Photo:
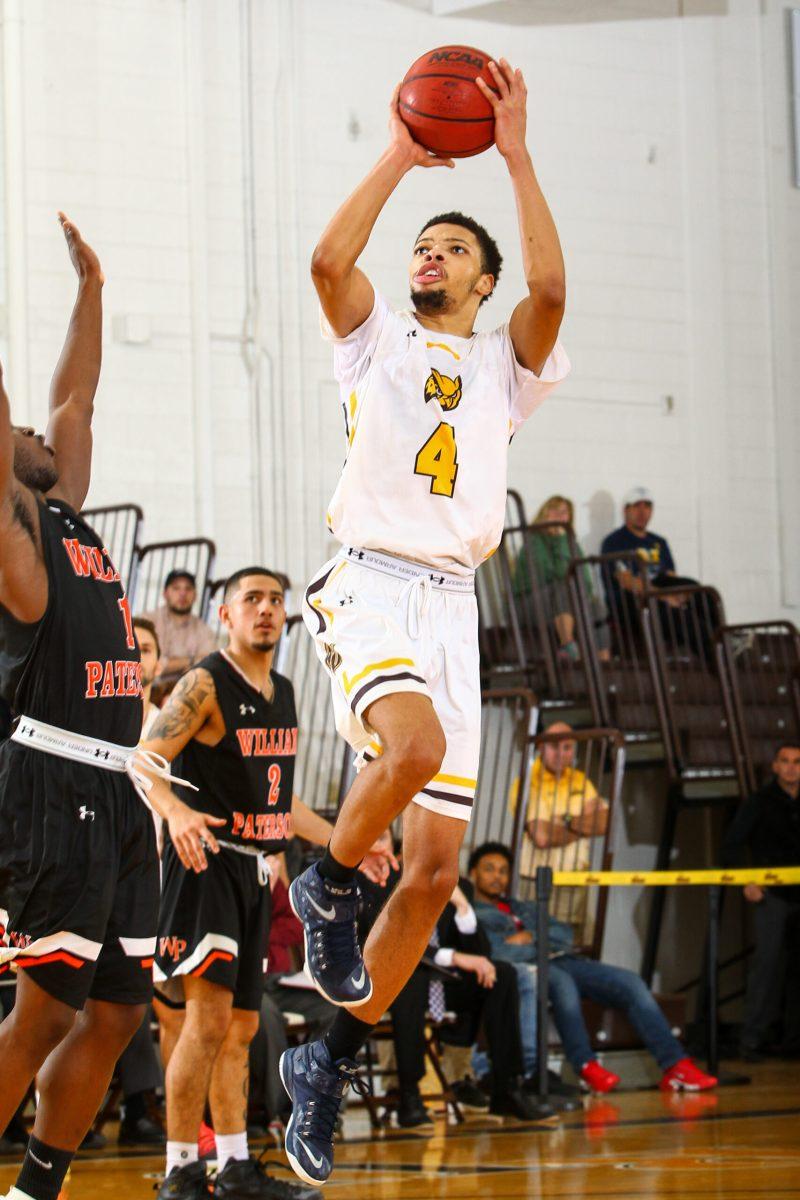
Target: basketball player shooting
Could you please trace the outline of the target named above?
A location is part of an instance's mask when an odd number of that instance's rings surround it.
[[[357,1052],[419,962],[438,918],[458,879],[459,853],[476,788],[480,738],[480,683],[474,571],[498,544],[504,524],[508,441],[570,368],[557,337],[565,306],[565,272],[558,235],[526,147],[526,90],[522,74],[504,60],[489,65],[495,89],[478,84],[494,109],[496,146],[507,166],[516,202],[527,294],[515,307],[509,323],[489,333],[473,332],[478,309],[494,292],[502,260],[495,242],[478,222],[455,211],[427,221],[413,245],[410,269],[411,311],[394,313],[356,264],[386,201],[412,167],[454,166],[415,143],[398,113],[398,92],[391,102],[389,148],[328,225],[313,255],[311,270],[322,308],[324,336],[333,343],[335,373],[341,389],[349,447],[327,522],[343,549],[318,574],[306,591],[303,615],[332,681],[337,727],[358,754],[362,768],[342,806],[325,856],[292,884],[290,901],[305,927],[308,968],[320,992],[342,1008],[325,1039],[286,1051],[281,1060],[282,1080],[294,1104],[285,1146],[293,1169],[307,1182],[321,1186],[333,1170],[332,1135],[342,1094],[355,1077]],[[373,929],[361,958],[355,931],[358,896],[354,869],[382,831],[403,813],[403,877]]]
[[[86,1134],[108,1087],[115,1063],[140,1024],[151,993],[159,894],[159,875],[153,821],[141,798],[149,788],[137,749],[143,716],[140,664],[124,587],[99,538],[78,514],[89,486],[92,444],[91,419],[101,363],[103,276],[97,256],[63,213],[59,216],[79,285],[65,344],[50,387],[50,416],[45,437],[11,423],[9,402],[0,378],[0,690],[18,720],[11,738],[0,745],[0,891],[7,913],[0,914],[6,932],[0,962],[14,961],[17,971],[16,1003],[11,1014],[0,1026],[0,1129],[6,1125],[36,1075],[39,1098],[33,1132],[17,1183],[8,1196],[14,1200],[56,1200],[74,1152]],[[207,830],[206,817],[181,804],[169,819],[172,835],[180,843]]]

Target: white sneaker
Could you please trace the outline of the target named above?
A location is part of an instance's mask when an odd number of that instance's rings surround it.
[[[16,1187],[12,1187],[11,1191],[4,1197],[0,1198],[0,1200],[33,1200],[28,1194],[23,1192]]]

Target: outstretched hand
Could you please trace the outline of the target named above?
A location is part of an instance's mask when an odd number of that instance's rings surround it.
[[[63,211],[58,211],[58,218],[63,230],[72,263],[78,275],[81,280],[94,279],[102,285],[105,279],[97,254],[82,238],[78,229]]]
[[[527,90],[522,72],[512,68],[506,59],[501,58],[498,63],[490,61],[488,66],[494,80],[495,89],[491,88],[479,76],[475,82],[483,96],[492,105],[495,121],[495,143],[500,154],[505,158],[526,149]]]
[[[399,863],[391,848],[376,842],[360,864],[359,870],[372,882],[385,888],[391,869],[399,870]]]
[[[390,111],[389,126],[391,147],[399,151],[407,159],[410,166],[421,166],[427,168],[441,166],[452,168],[456,165],[451,158],[441,157],[428,150],[415,140],[400,114],[399,100],[401,85],[397,84],[390,102]]]

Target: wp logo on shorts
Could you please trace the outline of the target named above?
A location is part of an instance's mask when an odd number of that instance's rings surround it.
[[[159,938],[159,954],[161,958],[171,958],[173,962],[178,962],[187,949],[187,943],[185,940],[173,936]]]

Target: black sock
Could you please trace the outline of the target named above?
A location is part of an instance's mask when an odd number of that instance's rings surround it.
[[[34,1200],[57,1200],[70,1165],[75,1153],[58,1149],[47,1145],[31,1135],[25,1157],[15,1186]]]
[[[354,1060],[375,1026],[359,1020],[348,1011],[342,1008],[337,1013],[331,1028],[323,1037],[323,1041],[334,1063],[343,1058]]]
[[[317,864],[320,875],[325,879],[340,885],[351,884],[355,877],[356,868],[344,866],[334,858],[328,845],[321,860]]]

